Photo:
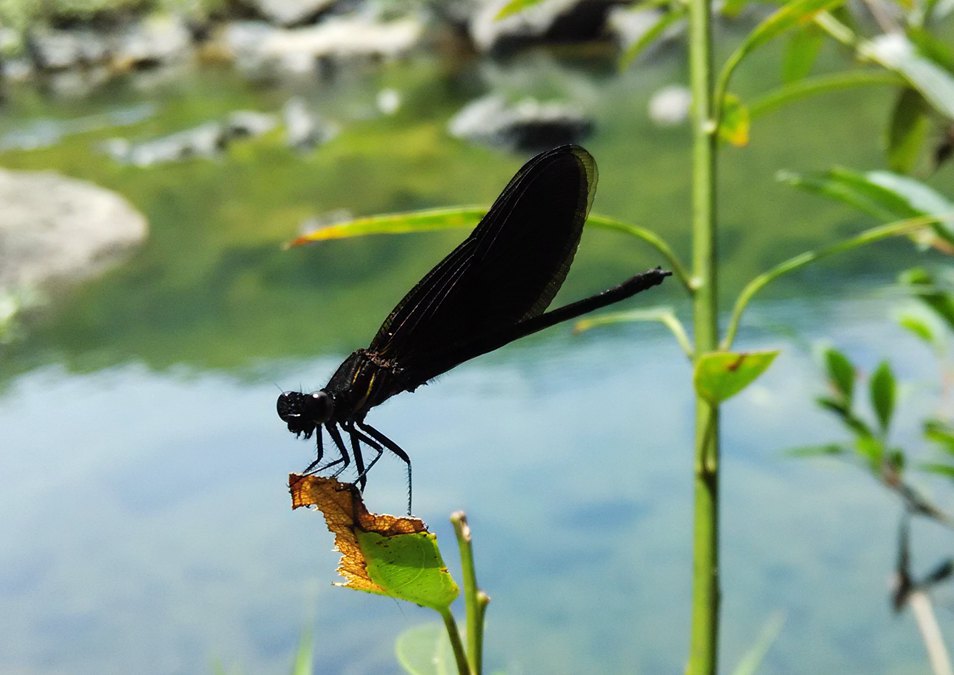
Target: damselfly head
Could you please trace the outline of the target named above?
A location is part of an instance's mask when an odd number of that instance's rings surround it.
[[[297,435],[303,434],[306,438],[310,437],[318,426],[330,420],[333,414],[334,408],[332,397],[323,389],[309,394],[293,391],[283,392],[277,399],[277,412],[281,419],[286,422],[289,430]]]

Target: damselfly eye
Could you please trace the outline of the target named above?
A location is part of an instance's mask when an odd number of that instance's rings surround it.
[[[283,421],[288,422],[294,419],[300,418],[302,413],[302,394],[299,392],[288,391],[280,394],[277,400],[277,410],[278,414]]]
[[[322,389],[311,394],[307,412],[309,419],[317,424],[324,423],[331,419],[334,408],[333,400],[331,396]]]

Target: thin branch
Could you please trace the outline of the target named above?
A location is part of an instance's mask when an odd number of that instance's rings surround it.
[[[931,600],[927,592],[923,590],[913,590],[906,600],[914,615],[931,664],[934,675],[954,675],[949,654],[946,648],[933,608]]]
[[[721,345],[721,349],[730,349],[736,335],[742,315],[754,295],[774,280],[820,259],[892,237],[911,234],[938,222],[939,218],[935,216],[923,216],[895,222],[871,228],[849,239],[812,251],[805,252],[787,260],[751,280],[741,291],[736,301]]]
[[[458,511],[451,515],[451,522],[454,528],[460,551],[466,616],[467,657],[473,675],[480,675],[482,670],[483,617],[490,597],[478,590],[473,554],[471,531],[464,512]]]
[[[587,221],[588,225],[626,233],[644,241],[663,255],[676,278],[678,278],[687,292],[691,295],[693,291],[693,286],[690,275],[678,256],[665,240],[649,229],[597,214],[591,214]]]
[[[670,330],[682,350],[691,362],[693,355],[693,348],[684,325],[670,308],[662,307],[601,314],[588,318],[580,320],[573,325],[573,333],[579,333],[599,327],[627,322],[660,322]]]
[[[455,658],[459,675],[477,675],[471,671],[459,631],[452,613],[448,607],[439,611],[444,622]]]

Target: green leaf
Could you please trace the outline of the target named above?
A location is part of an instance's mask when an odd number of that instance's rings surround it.
[[[749,101],[750,116],[754,118],[778,108],[788,103],[815,95],[858,87],[877,86],[897,86],[903,84],[903,80],[895,74],[880,70],[855,70],[847,72],[819,75],[795,81],[768,92]]]
[[[901,284],[908,286],[915,296],[938,316],[950,329],[954,331],[954,293],[943,288],[937,283],[933,275],[923,268],[911,268],[900,275]]]
[[[874,437],[870,436],[857,436],[855,440],[855,449],[858,455],[862,457],[869,465],[870,469],[876,474],[880,474],[885,451],[883,443]]]
[[[924,471],[937,474],[954,480],[954,466],[950,465],[935,463],[926,463],[919,466]]]
[[[900,198],[865,180],[862,174],[857,174],[844,170],[836,169],[826,172],[796,173],[787,171],[779,172],[778,177],[780,181],[797,188],[825,196],[853,207],[884,221],[906,218],[916,215]],[[903,211],[905,215],[897,215]]]
[[[851,407],[853,396],[856,374],[855,368],[845,354],[834,348],[827,348],[824,353],[824,357],[829,381],[844,401],[847,408]]]
[[[755,49],[788,30],[796,27],[809,25],[814,15],[824,11],[829,11],[843,4],[844,0],[795,0],[786,3],[752,30],[743,43],[737,50],[737,60],[741,60]]]
[[[428,531],[424,522],[411,516],[401,517],[369,512],[356,485],[340,482],[334,477],[290,474],[288,485],[293,509],[315,506],[324,516],[326,526],[335,536],[335,548],[342,554],[337,571],[346,581],[337,585],[354,590],[390,596],[434,609],[444,615],[448,615],[450,605],[459,593],[459,589],[443,563],[435,535]]]
[[[737,666],[733,671],[731,675],[756,675],[770,648],[780,635],[785,622],[785,615],[781,612],[776,612],[764,625],[755,643],[747,651]]]
[[[886,432],[889,428],[894,411],[897,388],[897,384],[889,363],[883,360],[873,374],[870,383],[870,394],[872,405],[875,411],[882,432]]]
[[[862,420],[854,414],[849,414],[843,421],[858,437],[873,437],[873,432],[869,426]]]
[[[289,247],[321,241],[379,234],[398,234],[467,227],[474,228],[486,212],[488,208],[471,206],[442,209],[434,209],[405,213],[380,215],[360,218],[326,226],[303,235],[288,243]]]
[[[909,331],[922,340],[930,345],[937,347],[940,345],[940,337],[935,331],[933,326],[923,318],[907,311],[898,318],[899,325]]]
[[[889,129],[887,154],[890,168],[894,171],[906,174],[911,172],[915,166],[930,132],[932,127],[929,106],[921,94],[913,88],[908,87],[901,92],[894,108]]]
[[[942,450],[950,454],[954,455],[954,428],[951,424],[939,419],[929,419],[924,422],[923,430],[923,434],[926,439],[936,444],[940,445]]]
[[[725,62],[715,85],[714,97],[717,102],[724,100],[733,73],[743,60],[757,48],[788,30],[801,25],[808,25],[817,14],[840,6],[845,0],[793,0],[786,3],[755,27],[741,44],[729,57]]]
[[[459,589],[444,564],[434,534],[429,532],[385,536],[376,532],[358,531],[356,537],[360,548],[366,559],[368,576],[390,596],[440,611],[446,611],[459,593]]]
[[[458,671],[455,658],[444,625],[436,623],[430,623],[409,628],[398,636],[395,646],[397,660],[407,673],[414,675],[457,675]]]
[[[286,248],[327,240],[381,234],[398,234],[467,227],[473,229],[487,211],[489,207],[473,206],[456,207],[363,217],[330,225],[301,236],[287,244]],[[688,286],[689,273],[666,241],[650,229],[591,212],[585,223],[587,227],[600,228],[624,233],[642,240],[657,250],[665,259],[679,279]]]
[[[941,39],[926,29],[908,26],[906,30],[909,37],[919,53],[949,71],[954,72],[954,51],[948,41]]]
[[[788,455],[801,458],[825,456],[836,456],[845,454],[849,450],[846,446],[834,443],[827,444],[797,447],[786,451]]]
[[[726,0],[721,7],[721,15],[728,18],[737,18],[749,5],[752,0]]]
[[[544,0],[509,0],[498,12],[494,17],[497,22],[508,17],[519,13],[531,7],[541,3]]]
[[[823,396],[816,399],[816,403],[821,407],[835,414],[848,427],[858,436],[873,436],[873,433],[866,423],[854,414],[842,399],[835,399]]]
[[[954,77],[948,72],[931,60],[919,54],[912,42],[902,32],[892,32],[862,43],[859,47],[859,52],[864,56],[901,75],[911,86],[919,91],[935,110],[950,119],[954,118]]]
[[[800,174],[792,172],[781,172],[777,175],[779,180],[795,187],[826,196],[850,205],[881,220],[898,220],[926,216],[949,219],[954,206],[951,202],[928,186],[914,179],[885,171],[876,171],[861,173],[842,168],[837,168],[824,172]],[[954,238],[954,225],[948,222],[935,225],[935,231],[945,239]]]
[[[794,32],[789,39],[785,49],[782,70],[782,81],[790,83],[804,79],[809,75],[826,37],[819,27],[810,23],[801,30]]]
[[[619,60],[618,66],[620,70],[625,70],[647,49],[657,40],[664,35],[667,29],[685,18],[687,11],[686,6],[680,5],[660,15],[655,23],[636,40],[626,47]]]
[[[924,183],[910,177],[887,171],[871,171],[862,174],[863,179],[872,185],[894,195],[908,207],[914,215],[949,217],[954,209],[954,204],[943,195]]]
[[[820,406],[829,412],[834,413],[842,422],[846,426],[854,432],[856,436],[873,436],[872,431],[864,421],[855,415],[844,399],[840,398],[835,399],[827,396],[820,396],[814,400]]]
[[[313,650],[312,629],[309,625],[308,629],[303,631],[300,637],[295,659],[292,670],[292,675],[312,675],[313,669]]]
[[[748,109],[742,102],[740,98],[731,93],[727,93],[723,100],[723,107],[719,127],[719,137],[735,147],[744,147],[749,143],[750,118]]]
[[[820,396],[816,398],[816,402],[820,407],[841,417],[845,417],[851,414],[851,410],[845,401],[840,397],[836,399],[826,396]]]
[[[695,364],[693,380],[697,394],[710,403],[716,405],[741,392],[763,373],[771,364],[779,352],[774,350],[742,353],[726,352],[712,352],[700,355]]]

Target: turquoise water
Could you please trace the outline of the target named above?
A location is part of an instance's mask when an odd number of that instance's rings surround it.
[[[443,126],[457,108],[490,85],[570,92],[597,116],[597,133],[585,143],[601,165],[597,211],[656,227],[683,250],[687,242],[688,159],[686,130],[655,130],[644,117],[647,95],[683,73],[677,61],[617,77],[602,59],[560,62],[532,53],[503,68],[422,60],[356,73],[321,87],[251,86],[222,71],[184,77],[144,90],[123,82],[80,104],[15,90],[0,125],[0,136],[38,119],[64,120],[151,103],[156,114],[121,129],[84,130],[43,149],[0,153],[3,167],[52,168],[117,189],[150,218],[152,238],[127,266],[58,297],[21,327],[26,338],[3,349],[0,388],[0,635],[0,671],[42,673],[209,673],[217,663],[235,672],[287,672],[302,628],[315,627],[316,670],[322,673],[394,673],[393,638],[404,629],[432,618],[425,610],[334,588],[336,554],[317,514],[290,511],[285,477],[309,463],[311,447],[289,436],[273,410],[278,388],[320,387],[350,350],[365,345],[390,308],[464,233],[369,238],[286,252],[280,248],[312,214],[345,207],[359,214],[453,204],[489,203],[524,158],[448,139]],[[687,362],[661,328],[639,325],[574,336],[561,326],[479,359],[373,411],[369,420],[408,450],[414,460],[415,510],[439,533],[452,570],[458,566],[446,516],[463,507],[475,531],[479,580],[493,598],[488,615],[487,664],[506,673],[679,672],[685,661],[689,603],[692,405]],[[828,263],[770,289],[750,316],[740,347],[785,350],[765,378],[725,409],[723,660],[728,672],[777,613],[786,619],[764,672],[923,673],[927,666],[911,618],[889,613],[887,582],[893,563],[898,506],[863,474],[838,464],[786,459],[785,448],[840,438],[838,430],[811,402],[822,386],[812,349],[820,340],[834,341],[868,369],[886,354],[899,357],[899,372],[911,380],[901,432],[907,436],[936,376],[931,356],[889,321],[901,298],[882,289],[915,254],[897,242]],[[886,89],[831,97],[758,120],[751,149],[726,151],[723,203],[726,296],[765,265],[869,224],[851,213],[773,183],[775,170],[878,166],[877,129],[892,97]],[[149,169],[118,166],[94,149],[109,135],[149,138],[243,108],[277,110],[290,93],[301,93],[344,130],[331,144],[304,155],[284,148],[278,133],[234,145],[224,157]],[[613,233],[588,232],[559,303],[585,295],[659,262],[648,250]],[[406,489],[402,464],[390,458],[375,468],[366,495],[372,509],[402,510]],[[915,565],[931,566],[948,550],[948,537],[925,524],[916,530]],[[405,107],[393,118],[373,113],[374,95],[385,86],[402,91]],[[686,320],[684,300],[671,283],[626,305],[674,304]],[[768,57],[739,86],[744,93],[775,72]]]

